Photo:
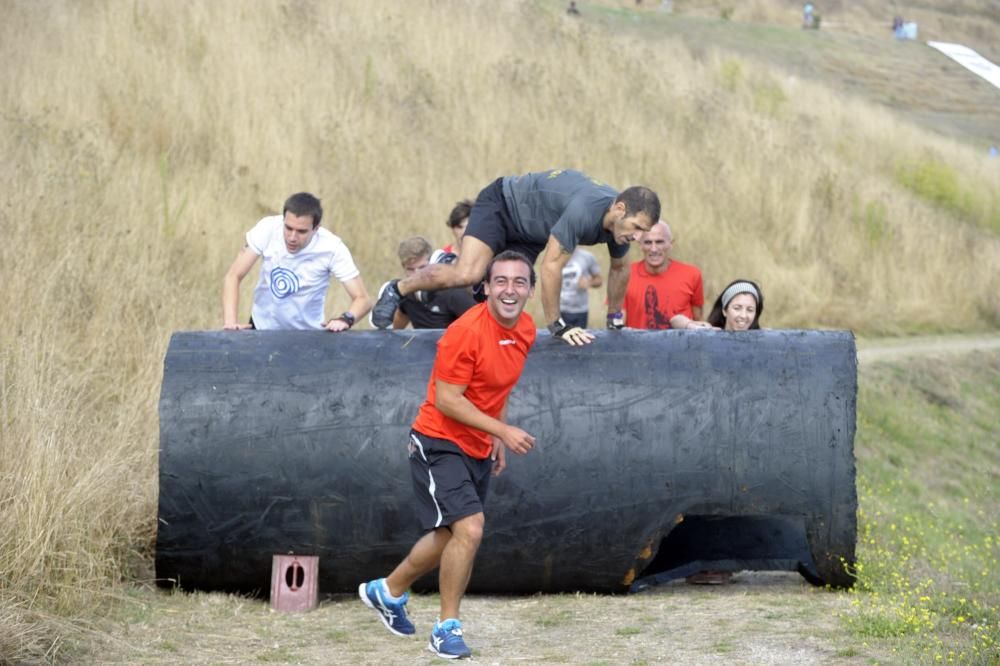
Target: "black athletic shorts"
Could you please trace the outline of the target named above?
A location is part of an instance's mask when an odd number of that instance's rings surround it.
[[[495,256],[505,250],[513,250],[524,254],[533,264],[544,249],[546,244],[528,243],[521,239],[513,238],[514,230],[513,222],[504,197],[502,179],[499,178],[481,191],[477,197],[471,210],[465,234],[478,239],[487,244]]]
[[[467,455],[453,442],[428,436],[411,429],[409,447],[410,469],[417,500],[415,508],[421,528],[426,531],[447,526],[464,517],[482,512],[489,485],[493,463],[489,457],[484,460],[477,460]]]

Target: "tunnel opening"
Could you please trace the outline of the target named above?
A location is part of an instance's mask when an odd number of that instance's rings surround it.
[[[811,585],[824,585],[810,551],[803,517],[770,515],[736,516],[688,515],[662,539],[657,553],[632,584],[631,591],[637,591],[692,575],[702,571],[792,571],[800,573]]]

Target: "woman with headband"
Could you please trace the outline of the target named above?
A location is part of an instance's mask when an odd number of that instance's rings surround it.
[[[756,330],[760,329],[759,320],[764,307],[762,291],[756,283],[750,280],[742,279],[733,282],[724,289],[722,293],[716,300],[706,321],[712,326],[728,331],[735,331]]]

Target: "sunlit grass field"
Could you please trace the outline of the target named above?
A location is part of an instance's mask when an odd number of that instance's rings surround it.
[[[0,331],[0,661],[77,654],[117,588],[149,569],[156,511],[157,399],[163,352],[172,330],[219,328],[221,278],[253,223],[297,190],[313,191],[325,202],[324,224],[348,242],[370,292],[398,272],[394,253],[399,238],[419,232],[444,245],[449,208],[500,175],[553,167],[576,167],[620,187],[641,182],[659,191],[677,239],[675,255],[702,267],[709,299],[734,277],[756,278],[767,294],[766,326],[850,328],[865,334],[995,330],[1000,324],[999,168],[968,145],[911,126],[882,108],[707,46],[695,54],[678,40],[651,41],[564,16],[560,3],[356,0],[321,2],[39,2],[0,0],[0,182],[2,186],[0,264],[8,322]],[[874,478],[864,508],[878,546],[892,535],[875,511],[891,486]],[[342,312],[347,296],[334,284],[327,311]],[[245,280],[241,313],[246,316],[254,275]],[[602,312],[602,297],[594,293],[591,310]],[[967,483],[965,468],[953,471],[958,484]]]

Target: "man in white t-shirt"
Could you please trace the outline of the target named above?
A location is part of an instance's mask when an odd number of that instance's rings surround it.
[[[246,243],[225,275],[223,289],[223,329],[228,330],[258,329],[263,330],[304,329],[324,329],[334,332],[346,331],[371,309],[371,301],[349,250],[340,238],[321,226],[322,210],[320,202],[314,195],[303,192],[291,196],[285,202],[282,215],[262,218],[246,235]],[[240,283],[260,257],[264,257],[259,280],[254,292],[250,323],[242,324],[237,321]],[[339,317],[324,321],[325,298],[332,276],[340,281],[351,299],[351,306]]]

